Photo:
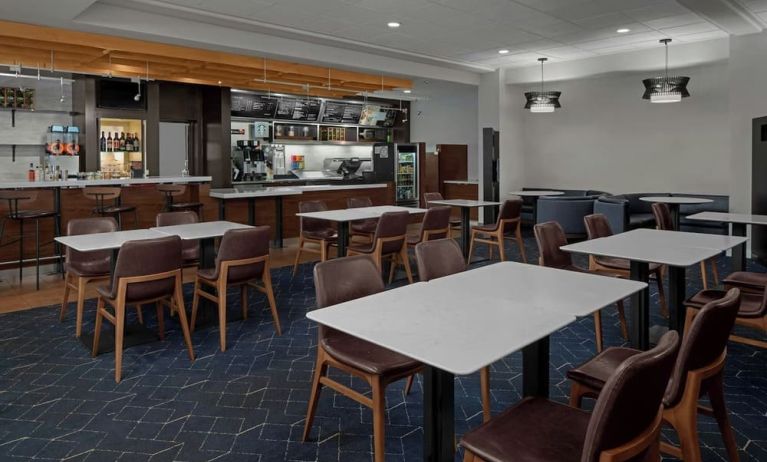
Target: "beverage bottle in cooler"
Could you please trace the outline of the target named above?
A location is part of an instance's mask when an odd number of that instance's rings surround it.
[[[100,145],[100,151],[102,151],[102,152],[107,150],[107,140],[105,136],[105,132],[103,131],[101,132]]]

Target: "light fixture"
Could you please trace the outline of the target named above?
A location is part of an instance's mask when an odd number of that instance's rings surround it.
[[[680,102],[682,99],[691,96],[687,89],[690,78],[685,76],[668,76],[668,45],[672,40],[667,38],[659,41],[665,45],[665,76],[645,79],[642,81],[645,87],[645,91],[642,98],[649,100],[653,103],[669,103]]]
[[[538,60],[541,64],[541,91],[526,92],[525,95],[527,101],[524,109],[529,109],[531,113],[549,113],[554,112],[556,108],[560,108],[561,106],[559,99],[561,95],[561,91],[544,91],[544,83],[543,66],[547,59],[548,58],[539,58]]]
[[[412,92],[412,90],[406,89],[407,90],[403,90],[403,93],[407,94],[411,94]]]
[[[390,21],[392,22],[388,22],[387,25],[390,28],[398,28],[402,25],[400,23],[395,21]]]
[[[499,52],[497,53],[504,55],[509,53],[510,51],[507,49],[501,49],[497,51]]]
[[[624,34],[630,32],[630,29],[628,28],[620,28],[615,31],[620,34]]]
[[[65,100],[64,89],[64,82],[63,77],[60,77],[60,101],[62,104]]]

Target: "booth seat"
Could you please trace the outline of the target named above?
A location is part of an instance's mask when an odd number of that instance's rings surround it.
[[[550,191],[560,191],[564,193],[564,195],[554,197],[561,199],[573,197],[582,198],[593,196],[607,195],[608,193],[602,191],[573,189],[566,189],[546,187],[525,187],[521,190],[528,191],[532,190],[537,191],[545,190]],[[533,224],[533,205],[536,198],[532,197],[523,197],[522,218],[523,224]],[[539,215],[538,222],[542,222]]]
[[[586,237],[586,230],[584,221],[584,217],[594,212],[594,202],[600,196],[596,195],[565,195],[561,196],[545,196],[538,199],[538,223],[543,223],[549,221],[556,221],[561,225],[568,239],[581,239]]]

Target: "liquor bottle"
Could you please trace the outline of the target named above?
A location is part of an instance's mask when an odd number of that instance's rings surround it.
[[[120,143],[120,149],[121,151],[125,151],[126,144],[125,133],[126,132],[121,132]]]
[[[189,160],[185,160],[184,164],[184,168],[182,169],[181,176],[183,177],[187,177],[189,176],[188,161]]]
[[[138,136],[138,133],[134,133],[133,142],[134,147],[134,151],[141,151],[141,147],[140,140]]]
[[[107,140],[105,136],[105,132],[103,131],[101,132],[100,145],[100,151],[106,151],[107,145]]]
[[[133,145],[133,141],[132,136],[130,132],[127,133],[125,144],[125,151],[132,151],[134,150]]]
[[[35,181],[35,173],[34,164],[32,163],[29,164],[28,177],[28,181],[33,182]]]
[[[111,132],[108,132],[108,135],[106,143],[106,151],[112,151],[113,149],[113,141],[112,137]]]

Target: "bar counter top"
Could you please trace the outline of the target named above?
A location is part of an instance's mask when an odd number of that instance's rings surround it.
[[[160,177],[138,178],[112,179],[79,180],[41,181],[32,182],[28,181],[0,181],[0,189],[23,189],[46,188],[82,188],[88,186],[113,186],[122,185],[145,184],[180,183],[205,183],[213,181],[211,176],[189,176],[185,177],[179,176],[177,177]]]
[[[332,191],[362,189],[386,188],[389,186],[385,183],[367,184],[361,184],[331,185],[310,185],[283,187],[238,186],[233,188],[211,189],[209,195],[214,198],[221,199],[234,199],[260,197],[267,197],[297,195],[310,192]]]

